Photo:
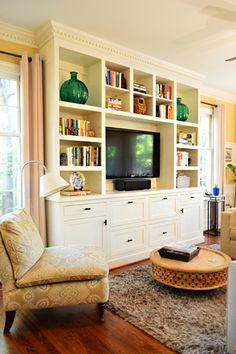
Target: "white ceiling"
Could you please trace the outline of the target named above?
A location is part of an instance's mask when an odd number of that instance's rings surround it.
[[[236,98],[236,61],[230,62],[225,62],[226,58],[236,56],[236,0],[122,0],[116,1],[104,0],[0,0],[0,21],[19,26],[34,31],[46,23],[50,19],[69,26],[74,27],[91,34],[152,56],[184,67],[205,75],[205,84],[210,87],[235,94]]]

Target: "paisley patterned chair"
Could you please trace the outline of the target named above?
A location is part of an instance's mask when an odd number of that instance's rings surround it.
[[[6,316],[4,333],[9,332],[14,320],[16,310],[24,308],[31,309],[35,309],[75,305],[83,303],[90,304],[97,303],[101,322],[104,320],[104,313],[109,292],[108,273],[108,267],[100,250],[92,247],[75,248],[65,247],[52,247],[44,248],[40,235],[31,217],[24,208],[3,216],[0,220],[0,281],[2,284],[3,302],[3,306]]]

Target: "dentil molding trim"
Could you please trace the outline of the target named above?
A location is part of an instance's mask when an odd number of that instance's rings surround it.
[[[35,39],[35,35],[34,33],[30,31],[17,26],[14,26],[0,21],[0,39],[17,43],[32,47],[37,47]]]
[[[48,41],[54,37],[59,39],[66,40],[71,42],[78,43],[91,48],[119,57],[137,62],[141,64],[152,66],[156,68],[163,69],[168,71],[173,72],[179,75],[183,75],[195,80],[200,81],[204,80],[204,75],[195,72],[173,64],[155,58],[136,51],[131,50],[125,47],[118,45],[114,45],[113,43],[70,27],[60,24],[54,21],[51,21],[36,33],[36,41],[39,48],[45,45]]]

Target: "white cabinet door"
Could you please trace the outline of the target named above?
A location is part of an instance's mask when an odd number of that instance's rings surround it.
[[[178,219],[173,220],[159,223],[154,223],[149,225],[149,247],[163,246],[168,243],[172,242],[176,242],[178,237]]]
[[[202,204],[197,204],[194,203],[183,206],[182,210],[181,219],[181,237],[180,235],[181,240],[191,240],[191,239],[199,237],[203,235],[202,224]]]
[[[146,236],[146,230],[144,225],[140,226],[134,227],[131,227],[123,229],[116,229],[111,231],[109,236],[110,250],[110,256],[111,258],[119,255],[121,256],[125,256],[133,253],[138,250],[143,249],[146,247],[146,239],[145,234]]]
[[[105,241],[106,224],[107,222],[104,216],[99,218],[91,219],[83,219],[72,221],[65,221],[63,229],[64,241],[64,245],[73,247],[78,246],[86,246],[86,245],[99,247],[106,251],[106,239]]]
[[[161,219],[164,217],[173,217],[178,215],[178,196],[170,195],[162,195],[164,196],[152,197],[149,200],[149,210],[150,218]]]
[[[125,200],[110,203],[109,207],[110,219],[110,223],[109,221],[110,226],[115,226],[133,223],[136,222],[143,222],[146,218],[147,211],[146,203],[146,199],[136,199],[131,198],[127,199],[123,199]]]

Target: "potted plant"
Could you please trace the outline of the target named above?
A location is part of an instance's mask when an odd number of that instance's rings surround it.
[[[212,192],[213,196],[219,196],[220,192],[220,189],[218,185],[216,183],[212,189]]]

